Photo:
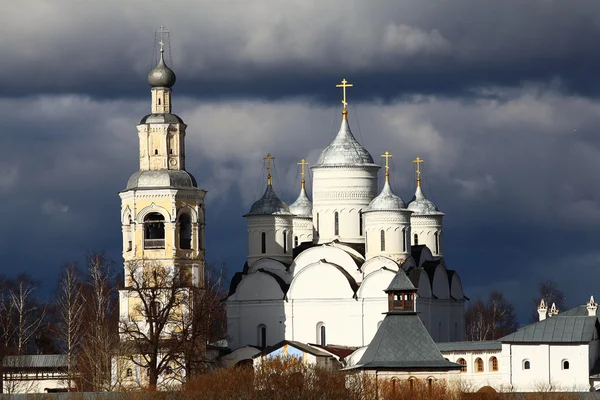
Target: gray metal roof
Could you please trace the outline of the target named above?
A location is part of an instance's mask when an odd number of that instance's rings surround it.
[[[355,368],[370,369],[391,369],[414,368],[449,370],[459,369],[460,365],[445,360],[441,353],[416,313],[402,313],[388,312],[367,349],[357,364]]]
[[[167,66],[164,60],[164,53],[161,49],[160,54],[160,58],[158,63],[156,67],[149,72],[148,77],[148,83],[153,87],[166,87],[170,88],[174,85],[176,81],[176,77],[174,72]]]
[[[499,341],[462,341],[460,342],[447,342],[437,343],[437,346],[440,352],[465,351],[484,351],[488,350],[497,351],[501,351],[502,347],[502,343]]]
[[[267,347],[266,349],[261,352],[256,354],[251,358],[256,358],[262,356],[267,355],[280,348],[287,344],[298,349],[315,356],[326,357],[334,357],[330,354],[325,352],[320,349],[311,346],[300,342],[287,340],[283,340],[272,346]]]
[[[252,205],[250,211],[243,216],[264,215],[292,215],[287,204],[280,200],[277,196],[272,186],[273,185],[268,184],[263,196]]]
[[[567,310],[563,312],[560,312],[558,316],[562,317],[567,316],[588,316],[588,312],[587,307],[586,305],[581,305],[574,308]],[[596,315],[598,315],[598,310],[596,310]]]
[[[380,194],[372,200],[368,206],[362,212],[383,211],[406,211],[406,206],[402,199],[394,194],[391,189],[389,182],[386,181],[382,190]]]
[[[379,168],[374,162],[372,157],[369,153],[354,137],[350,129],[347,119],[343,119],[338,133],[334,140],[321,153],[317,163],[312,168],[327,166],[359,166],[364,165]]]
[[[499,339],[501,342],[518,343],[586,343],[598,338],[598,329],[599,325],[597,317],[593,316],[575,316],[569,315],[565,316],[561,314],[551,317],[524,327],[513,333]]]
[[[4,357],[2,364],[4,368],[62,368],[68,366],[68,357],[64,354],[60,354],[56,355],[30,355],[8,356]]]
[[[302,217],[312,217],[312,203],[308,197],[304,188],[302,188],[298,197],[289,207],[290,212],[297,216]]]
[[[146,188],[183,188],[187,189],[192,188],[197,188],[197,183],[194,177],[188,172],[184,170],[170,170],[163,169],[159,170],[150,170],[138,171],[131,176],[127,184],[126,190]]]
[[[395,291],[399,291],[416,290],[415,287],[407,276],[403,269],[400,268],[390,283],[388,287],[384,292]]]
[[[413,211],[413,215],[444,215],[444,213],[440,212],[432,201],[426,199],[421,187],[418,185],[415,194],[410,202],[407,207],[408,210]]]
[[[161,123],[178,124],[183,124],[184,122],[180,117],[175,114],[165,113],[160,113],[156,114],[149,114],[145,116],[141,119],[139,124]]]

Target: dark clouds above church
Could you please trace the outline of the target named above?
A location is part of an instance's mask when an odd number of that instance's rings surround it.
[[[600,191],[594,183],[600,167],[599,51],[600,10],[595,2],[519,1],[290,2],[284,6],[277,2],[202,2],[192,5],[181,2],[31,2],[9,4],[0,33],[11,40],[0,41],[0,67],[5,78],[0,88],[0,218],[0,249],[5,273],[29,270],[44,280],[53,281],[61,264],[92,250],[106,250],[118,265],[120,261],[119,191],[137,168],[136,122],[149,112],[150,102],[146,76],[153,65],[154,32],[161,23],[172,31],[169,60],[179,79],[173,90],[174,111],[188,124],[187,166],[207,193],[207,257],[218,262],[225,260],[236,271],[245,255],[245,222],[241,216],[262,192],[261,161],[268,151],[276,156],[274,185],[280,197],[291,203],[299,189],[297,162],[303,157],[313,164],[339,125],[340,97],[335,85],[344,77],[356,85],[349,91],[351,127],[357,138],[375,158],[386,150],[391,151],[394,192],[408,202],[414,190],[412,158],[425,158],[426,192],[446,214],[446,258],[461,274],[467,296],[485,295],[494,286],[506,290],[526,317],[536,281],[549,277],[562,282],[574,305],[582,303],[593,291],[599,257],[597,234],[600,227]]]

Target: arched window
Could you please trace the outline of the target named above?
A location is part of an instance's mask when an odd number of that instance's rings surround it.
[[[131,377],[133,376],[133,372],[131,368],[127,368],[126,373],[126,377]]]
[[[431,391],[433,387],[434,378],[433,377],[429,377],[427,380],[427,382],[428,390]]]
[[[182,213],[179,218],[179,233],[180,249],[191,249],[192,247],[191,241],[192,237],[192,226],[191,219],[190,215],[186,213]]]
[[[409,389],[412,390],[413,390],[415,386],[416,378],[412,377],[410,377],[408,381],[409,381]]]
[[[484,372],[484,363],[482,359],[481,358],[477,358],[475,361],[475,368],[476,372]]]
[[[436,232],[434,233],[435,247],[435,253],[438,254],[439,254],[439,241],[438,232]]]
[[[259,324],[257,328],[257,337],[258,335],[257,345],[262,348],[266,348],[267,344],[267,336],[266,325],[262,324]]]
[[[415,233],[413,236],[414,240],[414,244],[416,247],[419,243],[418,236],[419,235]]]
[[[261,235],[261,253],[264,254],[266,253],[266,232],[262,232]]]
[[[284,230],[283,233],[283,253],[286,254],[287,252],[287,231]]]
[[[339,236],[339,214],[340,213],[336,212],[334,214],[334,235]]]
[[[531,369],[531,364],[529,360],[523,360],[523,368],[524,370],[528,370]]]
[[[317,234],[320,230],[319,217],[319,213],[317,213],[316,216],[316,228]]]
[[[298,236],[295,236],[294,239],[294,247],[298,247]]]
[[[456,362],[462,366],[461,368],[461,372],[463,373],[467,372],[467,363],[465,359],[461,358],[459,358]]]
[[[406,229],[402,229],[402,238],[403,244],[402,251],[405,252],[406,250]]]
[[[490,370],[493,372],[497,372],[498,370],[498,359],[494,356],[493,355],[490,359]]]
[[[568,370],[570,368],[570,364],[569,361],[565,359],[566,360],[562,360],[562,369],[564,370]]]
[[[380,232],[380,239],[381,247],[381,251],[385,251],[385,232],[386,231],[382,230]]]
[[[319,322],[316,327],[317,329],[317,344],[325,346],[327,342],[326,333],[326,327],[324,323],[323,322]]]
[[[162,99],[158,98],[158,105],[161,105],[161,100]]]
[[[362,210],[359,210],[359,236],[362,236],[363,234],[363,217]]]
[[[165,247],[165,218],[160,213],[154,212],[145,216],[144,221],[144,249],[159,249]]]

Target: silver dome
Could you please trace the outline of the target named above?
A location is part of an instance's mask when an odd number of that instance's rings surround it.
[[[252,205],[250,211],[243,216],[264,215],[292,215],[287,204],[286,204],[278,198],[272,186],[273,185],[267,185],[265,192],[261,198]]]
[[[371,155],[354,137],[350,129],[347,119],[343,119],[338,133],[333,142],[322,151],[315,167],[324,166],[340,166],[369,165],[376,166]]]
[[[413,211],[413,215],[445,215],[439,211],[433,202],[425,198],[424,194],[420,186],[417,187],[414,197],[408,205],[407,210]]]
[[[140,120],[140,124],[161,123],[177,124],[179,123],[184,124],[183,120],[178,116],[174,114],[169,114],[161,113],[159,114],[151,114],[147,115]]]
[[[162,169],[160,170],[150,170],[138,171],[131,176],[127,184],[126,190],[149,188],[197,188],[197,183],[194,177],[186,171],[182,170],[170,170]]]
[[[154,69],[149,72],[148,77],[148,81],[151,87],[165,87],[170,88],[174,85],[176,81],[176,77],[174,72],[165,64],[164,59],[164,53],[161,49],[160,55],[160,59],[157,65]]]
[[[364,209],[364,212],[377,211],[393,211],[406,210],[406,206],[402,199],[394,194],[391,189],[389,182],[385,182],[384,186],[380,194],[372,200],[368,207]]]
[[[293,214],[299,217],[312,217],[312,203],[308,197],[304,188],[302,188],[298,197],[294,203],[289,206],[289,211]]]

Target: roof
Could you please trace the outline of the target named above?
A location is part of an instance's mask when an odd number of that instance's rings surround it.
[[[502,347],[502,343],[499,341],[461,341],[459,342],[447,342],[437,343],[437,346],[440,352],[465,351],[483,351],[488,350],[497,351],[501,351]]]
[[[425,215],[439,215],[443,217],[444,213],[440,212],[433,202],[427,199],[426,198],[422,190],[421,186],[417,186],[415,193],[410,203],[408,204],[407,209],[414,212],[413,214],[414,216]]]
[[[587,305],[581,305],[560,313],[557,315],[561,317],[568,316],[588,316],[588,314]],[[598,313],[596,310],[596,315],[598,315]]]
[[[322,151],[316,164],[310,168],[315,168],[331,166],[337,167],[344,166],[350,167],[357,166],[362,166],[373,167],[379,169],[380,167],[374,163],[372,156],[368,152],[354,137],[349,126],[348,121],[345,117],[342,121],[339,132],[333,141]]]
[[[57,354],[53,355],[30,355],[8,356],[4,357],[2,364],[4,368],[66,368],[68,365],[68,357],[64,354]]]
[[[326,357],[333,357],[329,354],[319,349],[306,344],[300,342],[287,340],[283,340],[272,346],[266,348],[261,352],[253,356],[253,358],[258,358],[256,357],[267,355],[280,348],[286,345],[289,345],[305,352],[311,354],[315,356]]]
[[[157,113],[153,114],[149,114],[145,116],[141,119],[139,124],[160,123],[179,124],[183,124],[184,122],[180,117],[175,114],[165,113]]]
[[[441,353],[416,313],[388,312],[367,349],[355,367],[363,369],[405,369],[412,368],[446,370],[460,369],[460,365],[445,360]]]
[[[406,212],[406,206],[402,199],[398,196],[393,193],[390,186],[388,181],[386,181],[380,194],[372,200],[368,206],[363,211],[363,213],[378,211],[402,211]]]
[[[355,352],[357,349],[356,347],[352,347],[333,345],[320,345],[311,343],[310,346],[322,349],[336,356],[341,360],[345,359],[348,356]]]
[[[424,245],[414,245],[412,246],[411,247],[411,254],[412,256],[415,260],[416,265],[419,266],[421,257],[423,250],[427,247]]]
[[[276,194],[271,184],[268,184],[263,196],[252,205],[250,211],[243,216],[268,215],[291,215],[288,205],[279,199]]]
[[[302,188],[298,197],[289,207],[290,212],[299,217],[312,218],[312,203],[308,197],[304,188]]]
[[[148,83],[153,87],[166,87],[170,88],[174,85],[176,81],[176,77],[174,72],[167,66],[164,60],[164,52],[161,48],[160,54],[160,58],[158,63],[156,67],[149,72],[148,77]]]
[[[394,291],[403,291],[412,290],[412,291],[416,290],[415,286],[412,283],[404,271],[400,268],[393,278],[385,292]]]
[[[564,313],[532,324],[520,329],[513,333],[499,339],[501,342],[518,343],[585,343],[598,338],[598,332],[599,324],[596,316],[574,316],[570,315],[564,316]]]
[[[197,184],[196,179],[188,172],[184,170],[173,170],[161,169],[159,170],[145,170],[134,173],[129,179],[125,190],[155,188],[170,188],[197,189]]]

